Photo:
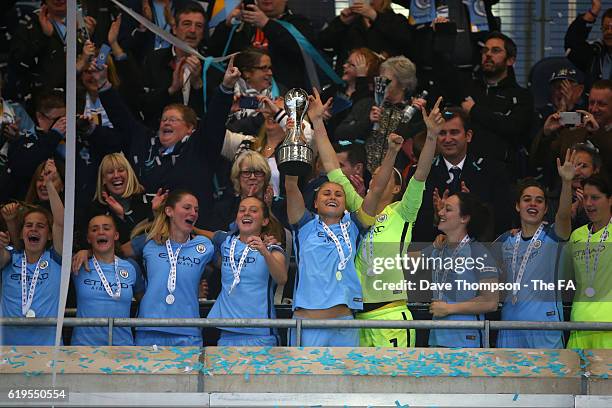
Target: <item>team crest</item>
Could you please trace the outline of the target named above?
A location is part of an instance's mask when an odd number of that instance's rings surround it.
[[[42,269],[46,269],[48,266],[48,262],[46,260],[42,260],[44,261],[41,261],[39,266],[41,270]]]
[[[120,276],[125,279],[127,279],[129,275],[127,270],[123,269],[122,268],[119,272]]]
[[[382,223],[386,221],[387,219],[387,215],[385,214],[381,214],[377,216],[376,220],[378,223]]]
[[[539,249],[541,247],[542,243],[542,241],[538,239],[534,243],[534,247],[535,249]]]
[[[206,249],[204,245],[203,244],[199,244],[196,246],[196,250],[197,252],[202,254],[205,253]]]

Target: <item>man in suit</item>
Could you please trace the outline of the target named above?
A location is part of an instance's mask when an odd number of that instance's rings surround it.
[[[469,124],[468,115],[460,108],[453,107],[445,110],[444,114],[446,121],[439,134],[437,143],[439,155],[434,158],[432,168],[427,180],[422,203],[417,220],[413,228],[413,243],[429,243],[433,241],[438,232],[434,224],[437,210],[434,210],[434,196],[437,204],[439,198],[461,191],[468,191],[478,196],[491,212],[491,222],[486,234],[488,239],[492,239],[510,227],[513,214],[511,194],[511,182],[503,164],[492,159],[476,156],[467,151],[474,134]],[[415,168],[413,167],[408,175],[411,176]]]
[[[190,107],[201,117],[204,111],[203,96],[202,63],[196,56],[187,53],[175,47],[170,47],[157,49],[148,55],[143,66],[144,85],[146,93],[143,109],[146,123],[151,126],[158,125],[164,106],[173,103],[179,103]],[[189,2],[175,13],[176,24],[172,29],[174,35],[185,42],[193,48],[203,52],[201,48],[206,25],[205,18],[205,12],[201,5],[195,2]],[[207,73],[207,87],[209,100],[221,80],[223,74],[212,67]]]

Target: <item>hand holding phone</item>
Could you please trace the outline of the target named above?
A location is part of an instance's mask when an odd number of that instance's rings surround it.
[[[107,44],[103,44],[101,47],[97,57],[96,58],[96,62],[95,62],[97,70],[102,70],[104,65],[105,65],[109,55],[111,51],[111,47]]]
[[[563,126],[577,126],[581,124],[582,120],[582,115],[578,112],[559,112],[559,123]]]
[[[242,109],[258,109],[259,107],[259,100],[256,98],[258,97],[241,96],[239,100],[239,107]]]

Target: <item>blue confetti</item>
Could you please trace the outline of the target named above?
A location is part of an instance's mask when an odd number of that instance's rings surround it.
[[[513,401],[517,401],[519,397],[519,395],[520,394],[516,393],[513,398]]]

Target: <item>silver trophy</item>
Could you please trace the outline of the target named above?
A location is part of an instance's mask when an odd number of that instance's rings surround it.
[[[380,76],[376,76],[374,79],[374,93],[375,103],[377,107],[382,108],[385,99],[388,86],[391,82],[391,80],[385,77]],[[373,126],[373,130],[376,131],[380,128],[379,122],[375,122]]]
[[[284,100],[285,110],[289,118],[293,120],[294,126],[287,129],[286,137],[278,150],[277,157],[278,169],[288,175],[297,176],[304,176],[310,173],[312,165],[313,155],[312,149],[307,142],[302,129],[302,124],[309,105],[308,98],[308,94],[304,90],[297,88],[293,88],[286,93]]]

